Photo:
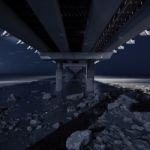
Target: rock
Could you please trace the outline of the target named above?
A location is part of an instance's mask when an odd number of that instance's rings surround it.
[[[78,111],[77,113],[76,111],[73,115],[75,116],[73,117],[78,117],[79,115]]]
[[[100,145],[101,149],[101,150],[105,150],[105,147],[107,147],[103,144]]]
[[[71,113],[76,111],[76,108],[73,106],[68,106],[67,109],[67,113],[70,113],[71,111]]]
[[[50,97],[52,97],[50,93],[47,93],[43,92],[42,100],[43,99],[44,100],[48,100],[52,98]]]
[[[84,102],[80,103],[76,106],[81,109],[85,107],[86,105],[86,103],[82,103]]]
[[[115,140],[114,143],[116,145],[121,145],[122,143],[122,141],[120,140]]]
[[[108,110],[110,110],[114,109],[118,107],[120,107],[120,105],[127,106],[125,107],[129,108],[131,104],[137,102],[133,99],[132,99],[129,97],[125,95],[120,95],[118,99],[116,101],[109,104],[108,105]]]
[[[37,124],[37,120],[32,120],[34,119],[30,120],[30,125],[35,126]]]
[[[42,125],[38,125],[36,128],[36,130],[38,130],[42,128]]]
[[[119,105],[118,101],[108,104],[108,108],[107,106],[108,110],[111,110],[119,106],[120,104]]]
[[[90,140],[91,135],[91,131],[89,130],[85,130],[83,131],[77,131],[71,134],[70,137],[67,138],[66,144],[66,148],[69,150],[80,150],[80,148],[81,148],[86,145],[87,145]]]
[[[27,129],[28,132],[31,132],[32,131],[32,127],[30,126],[28,126]]]
[[[140,150],[149,150],[150,148],[150,146],[148,142],[143,140],[137,139],[138,140],[134,140],[133,142],[136,148]]]
[[[140,112],[135,112],[133,113],[135,118],[140,122],[143,122],[142,116]]]
[[[125,95],[121,95],[118,99],[119,103],[124,105],[128,108],[132,105],[130,104],[137,102],[135,100]]]
[[[13,126],[9,126],[9,130],[12,130],[14,127]]]
[[[129,141],[128,137],[125,137],[127,136],[123,133],[125,132],[122,132],[118,127],[117,131],[118,129],[118,133],[119,133],[121,138],[124,143],[128,148],[128,149],[132,150],[136,150],[134,146],[130,140]]]
[[[15,102],[17,99],[15,95],[14,94],[10,94],[10,95],[7,100],[7,102]]]
[[[66,96],[66,99],[71,100],[75,100],[83,98],[84,94],[85,93],[76,93],[78,94],[74,94]]]
[[[144,127],[136,125],[137,124],[135,124],[131,126],[131,129],[135,130],[139,130],[140,131],[144,130]]]
[[[1,121],[1,125],[6,125],[7,124],[6,121]]]
[[[146,131],[150,132],[150,121],[145,123],[144,122],[144,127]]]
[[[66,117],[67,120],[72,120],[72,117]]]
[[[58,129],[60,127],[60,123],[58,122],[54,124],[51,126],[55,129]]]
[[[97,144],[96,142],[93,146],[94,150],[105,150],[105,147],[107,147],[103,144]]]
[[[142,119],[146,121],[150,121],[150,112],[144,112],[142,118]]]
[[[123,121],[127,123],[132,123],[133,122],[132,118],[126,117],[125,118],[124,116]]]
[[[103,140],[100,136],[96,136],[96,140],[100,145],[103,141]]]
[[[31,93],[38,93],[38,91],[36,90],[32,90]]]

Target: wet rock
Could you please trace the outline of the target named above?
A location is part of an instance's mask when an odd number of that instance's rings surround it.
[[[78,111],[77,113],[76,111],[73,115],[75,116],[73,117],[78,117],[79,115]]]
[[[50,97],[52,97],[50,93],[47,93],[43,92],[42,100],[43,99],[44,100],[48,100],[52,98]]]
[[[143,112],[142,119],[146,121],[150,121],[150,112],[145,112],[144,114]]]
[[[144,125],[145,130],[149,132],[150,132],[150,120],[149,122],[145,122]]]
[[[102,137],[98,136],[96,136],[96,142],[99,142],[97,143],[102,144],[103,141]]]
[[[98,101],[94,99],[89,99],[91,100],[87,100],[87,102],[86,102],[89,108],[91,108],[95,106],[98,102]]]
[[[28,132],[31,132],[32,131],[32,127],[30,126],[28,126],[27,129]]]
[[[119,145],[123,144],[122,143],[122,141],[120,140],[116,140],[115,139],[114,144]]]
[[[135,112],[133,113],[135,118],[140,122],[143,122],[142,116],[140,112]]]
[[[66,96],[66,99],[71,100],[75,100],[83,98],[84,94],[85,93],[76,93],[78,94],[74,94]]]
[[[107,106],[108,110],[111,110],[119,106],[120,105],[117,101],[109,104],[108,103],[108,108]]]
[[[138,140],[134,140],[133,143],[137,149],[142,150],[149,150],[150,148],[150,146],[148,142],[140,139],[136,139]]]
[[[9,130],[12,130],[14,127],[13,126],[9,126]]]
[[[132,118],[126,117],[126,115],[123,119],[124,122],[127,123],[132,123],[133,122]]]
[[[118,127],[117,130],[119,132],[120,136],[124,143],[128,148],[128,149],[132,150],[136,150],[136,149],[132,143],[129,139],[130,138],[126,136],[123,131],[121,131]]]
[[[10,94],[7,100],[7,102],[16,102],[17,101],[17,97],[12,93],[13,94]]]
[[[82,103],[84,102],[80,103],[76,106],[81,109],[85,107],[86,105],[86,103]]]
[[[68,106],[67,109],[67,113],[71,113],[76,111],[76,110],[75,106]]]
[[[132,125],[131,128],[132,130],[136,130],[143,131],[144,129],[144,127],[136,125],[137,124]]]
[[[94,150],[101,150],[101,145],[100,144],[96,144],[96,142],[93,146]]]
[[[31,93],[36,94],[34,93],[38,93],[38,90],[32,90]]]
[[[67,120],[72,120],[72,117],[66,117]]]
[[[36,130],[38,130],[42,128],[42,125],[38,125],[36,128]]]
[[[30,125],[34,126],[38,123],[37,120],[32,120],[34,119],[30,120]]]
[[[90,140],[91,135],[91,131],[89,130],[85,130],[83,131],[77,131],[71,134],[70,137],[67,138],[66,144],[66,148],[69,150],[80,150],[83,146],[87,145]]]
[[[55,129],[58,129],[60,127],[60,123],[58,122],[54,124],[51,126]]]

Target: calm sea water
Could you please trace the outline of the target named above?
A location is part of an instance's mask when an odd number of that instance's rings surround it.
[[[0,76],[0,87],[13,85],[17,84],[28,83],[35,81],[37,81],[47,79],[55,78],[55,76]]]

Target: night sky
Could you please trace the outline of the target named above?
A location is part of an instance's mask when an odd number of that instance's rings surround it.
[[[5,74],[9,75],[13,74],[24,75],[43,75],[54,74],[55,72],[55,64],[50,62],[41,60],[39,56],[39,55],[34,53],[34,50],[27,50],[28,45],[24,44],[23,45],[17,44],[18,39],[12,36],[2,36],[4,37],[0,37],[0,75],[4,75]],[[150,66],[149,68],[150,60],[150,37],[141,37],[139,36],[135,38],[137,44],[133,45],[125,45],[125,49],[123,50],[119,50],[117,54],[114,54],[112,58],[108,60],[102,62],[96,65],[96,74],[104,76],[106,75],[109,76],[122,76],[143,77],[150,77]],[[3,31],[4,30],[0,30],[0,35]]]
[[[106,60],[96,65],[96,74],[100,75],[115,76],[135,77],[150,77],[150,36],[148,37],[143,37],[137,36],[135,39],[135,45],[128,45],[124,44],[125,48],[124,50],[118,50],[118,52],[117,54],[113,54],[112,58],[108,60]]]

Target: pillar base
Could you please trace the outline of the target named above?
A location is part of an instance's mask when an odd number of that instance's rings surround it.
[[[94,97],[94,61],[90,60],[92,61],[90,61],[87,63],[86,76],[86,95],[93,95]]]
[[[63,68],[62,63],[58,62],[60,63],[57,63],[56,76],[56,93],[59,95],[61,95],[62,91],[63,77],[62,78],[63,74]]]

